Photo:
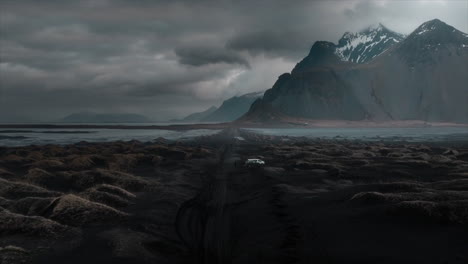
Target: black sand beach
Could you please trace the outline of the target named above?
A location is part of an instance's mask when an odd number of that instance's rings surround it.
[[[369,142],[341,140],[316,140],[301,138],[264,136],[236,129],[227,129],[219,134],[182,142],[160,140],[152,143],[137,142],[85,143],[61,146],[53,145],[0,148],[0,263],[423,263],[467,263],[468,209],[468,145],[459,142],[447,143]],[[260,158],[266,162],[265,167],[249,168],[242,165],[247,158]]]

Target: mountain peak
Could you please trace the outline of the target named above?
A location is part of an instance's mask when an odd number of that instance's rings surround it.
[[[335,46],[334,43],[326,41],[316,41],[313,45],[311,49],[311,53],[312,52],[316,50],[324,50],[332,48]]]
[[[378,23],[379,24],[372,25],[356,33],[346,32],[339,41],[336,47],[335,54],[343,61],[348,61],[356,63],[364,63],[370,60],[384,52],[395,44],[398,43],[404,39],[404,35],[391,31],[382,24]]]
[[[442,44],[447,43],[456,44],[465,43],[467,39],[468,35],[458,30],[452,26],[447,24],[439,19],[434,19],[421,24],[418,28],[412,32],[408,38],[408,40],[415,40],[420,39],[426,43],[424,44]]]
[[[371,25],[360,31],[360,33],[365,33],[374,31],[378,31],[387,30],[387,28],[383,25],[384,24],[379,23]]]
[[[339,63],[341,63],[340,59],[336,56],[335,51],[335,44],[331,42],[325,41],[316,41],[313,45],[308,55],[300,62],[295,66],[292,72],[294,73],[306,71],[310,69],[315,67],[329,65],[333,65]]]
[[[444,22],[436,18],[428,21],[427,21],[421,25],[446,25],[446,26],[448,25]]]
[[[351,38],[356,35],[361,34],[369,34],[372,32],[377,31],[388,30],[383,24],[379,23],[371,25],[370,25],[356,33],[357,32],[354,32],[346,31],[343,35],[341,39],[347,39]]]
[[[449,30],[454,29],[452,26],[448,25],[442,21],[438,19],[433,19],[422,24],[411,34],[420,35],[426,34],[430,32],[445,30]]]
[[[395,51],[402,58],[410,65],[423,64],[434,64],[442,54],[453,54],[458,56],[461,54],[462,50],[468,47],[468,35],[462,32],[438,19],[433,19],[422,24],[407,37]]]

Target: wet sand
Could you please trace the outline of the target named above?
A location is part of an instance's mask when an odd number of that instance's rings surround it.
[[[468,257],[468,148],[467,142],[426,143],[349,141],[345,140],[318,140],[260,135],[230,128],[218,135],[201,137],[187,142],[160,141],[149,143],[138,142],[82,143],[61,146],[53,145],[0,148],[0,263],[467,263]],[[265,167],[248,168],[241,165],[246,158],[260,158],[266,161]]]
[[[390,121],[377,121],[365,120],[359,121],[337,120],[319,120],[299,118],[290,118],[282,120],[273,120],[270,122],[261,122],[242,121],[242,120],[224,123],[206,123],[184,124],[162,125],[132,125],[128,124],[124,125],[110,124],[23,124],[0,124],[0,129],[150,129],[173,130],[177,130],[181,131],[185,130],[202,129],[226,129],[231,127],[242,128],[329,128],[390,128],[399,127],[403,128],[416,127],[468,127],[468,124],[458,123],[436,122],[429,122],[418,120]]]

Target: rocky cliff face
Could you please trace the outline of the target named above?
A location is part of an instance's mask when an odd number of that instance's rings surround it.
[[[332,68],[324,67],[311,70],[306,73],[288,74],[282,75],[272,89],[268,90],[265,94],[264,101],[269,103],[286,115],[316,119],[340,119],[359,120],[365,117],[365,110],[357,100],[348,84],[338,75],[336,70]]]
[[[421,25],[405,39],[395,43],[385,51],[373,59],[360,64],[343,61],[337,52],[337,46],[328,42],[317,42],[312,48],[310,54],[295,67],[291,74],[283,74],[271,89],[266,91],[263,101],[285,114],[291,116],[316,119],[332,119],[355,120],[369,119],[376,120],[403,120],[416,119],[430,121],[468,122],[468,35],[459,31],[439,20],[431,20]],[[248,113],[246,119],[253,114]],[[257,105],[256,109],[263,109]]]

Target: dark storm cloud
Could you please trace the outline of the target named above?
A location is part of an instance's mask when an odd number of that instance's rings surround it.
[[[337,41],[345,31],[354,31],[379,22],[398,32],[409,33],[421,23],[436,17],[467,33],[467,1],[368,1],[362,0],[308,1],[260,0],[256,1],[238,0],[89,0],[74,1],[53,0],[0,1],[0,121],[20,116],[39,119],[56,118],[74,111],[90,110],[139,112],[159,119],[170,118],[194,111],[202,110],[233,95],[270,88],[279,74],[290,71],[296,62],[306,55],[314,42],[318,40]]]
[[[243,51],[247,51],[253,55],[264,53],[275,57],[279,56],[297,58],[304,56],[304,51],[311,46],[307,36],[304,36],[301,32],[289,31],[285,31],[281,32],[272,30],[270,31],[244,32],[231,38],[227,42],[227,47],[234,50]]]
[[[249,64],[246,59],[241,56],[241,54],[222,48],[206,46],[201,46],[197,47],[180,47],[175,49],[175,53],[179,58],[179,63],[183,64],[195,66],[200,66],[210,64],[224,63],[231,64],[237,64],[249,67]]]
[[[449,24],[465,32],[468,30],[468,1],[462,0],[424,0],[408,1],[402,0],[372,1],[368,0],[366,1],[358,1],[354,4],[347,7],[343,10],[343,14],[351,29],[363,27],[372,22],[378,21],[398,32],[409,34],[421,24],[429,20],[436,18],[440,19]]]

